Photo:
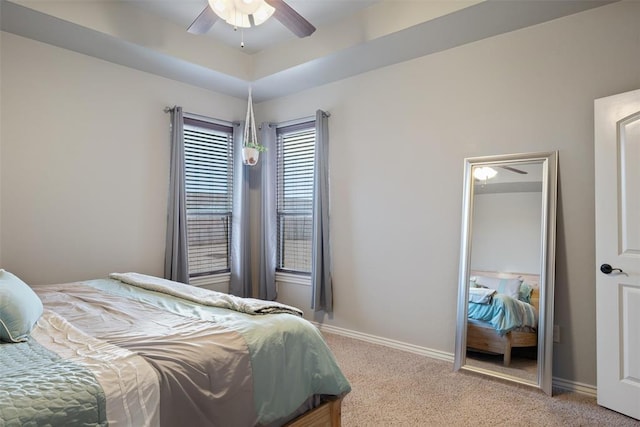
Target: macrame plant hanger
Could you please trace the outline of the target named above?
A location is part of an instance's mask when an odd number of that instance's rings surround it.
[[[251,166],[257,164],[259,157],[259,153],[264,149],[258,142],[256,130],[255,119],[253,110],[251,89],[249,87],[247,112],[245,122],[243,141],[243,164]]]

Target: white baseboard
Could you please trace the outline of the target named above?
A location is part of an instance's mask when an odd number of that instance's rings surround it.
[[[316,323],[313,323],[322,331],[360,340],[363,341],[413,353],[453,363],[454,359],[454,354],[431,349],[381,337],[354,331],[329,325]]]
[[[372,335],[316,322],[312,322],[321,331],[356,339],[366,342],[382,345],[391,348],[401,350],[420,355],[452,363],[454,362],[454,354],[402,342]],[[592,385],[580,383],[556,377],[553,377],[552,385],[554,388],[586,395],[592,397],[596,397],[596,387]]]
[[[556,377],[553,377],[552,385],[555,388],[584,395],[595,398],[597,397],[597,387],[593,385],[581,383],[560,378]]]

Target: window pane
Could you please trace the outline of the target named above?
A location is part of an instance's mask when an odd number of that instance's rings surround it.
[[[278,217],[278,244],[279,248],[278,259],[278,269],[296,272],[307,273],[311,272],[312,215],[294,215],[280,214]]]
[[[188,256],[189,260],[189,276],[193,277],[229,271],[232,198],[233,156],[232,129],[219,126],[212,128],[206,121],[199,125],[193,120],[185,120],[184,131],[185,155],[185,185],[186,189]]]
[[[277,172],[277,199],[278,243],[277,270],[305,273],[311,273],[312,212],[313,194],[313,176],[315,137],[315,122],[310,122],[305,126],[297,126],[292,131],[285,128],[278,129]]]

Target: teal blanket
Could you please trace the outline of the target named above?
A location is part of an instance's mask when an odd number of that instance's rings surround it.
[[[239,333],[243,338],[249,351],[252,375],[254,409],[260,425],[272,424],[295,412],[301,405],[313,396],[323,395],[332,396],[343,396],[351,390],[349,383],[340,370],[334,357],[317,328],[306,320],[294,314],[282,313],[276,314],[254,315],[206,305],[174,296],[142,288],[115,280],[99,279],[82,283],[112,295],[116,295],[160,308],[174,314],[197,321],[210,322],[214,324]]]
[[[495,294],[490,304],[482,304],[469,302],[468,307],[468,317],[471,319],[489,322],[501,336],[515,329],[523,327],[537,328],[537,312],[534,306],[503,294]]]
[[[0,343],[0,426],[106,426],[106,402],[104,393],[93,374],[85,368],[73,362],[62,359],[57,355],[43,347],[34,340],[22,343]]]

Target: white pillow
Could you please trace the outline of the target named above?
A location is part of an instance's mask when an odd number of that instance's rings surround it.
[[[522,278],[505,279],[483,276],[477,276],[475,281],[478,285],[486,287],[490,289],[495,289],[498,293],[506,295],[516,299],[518,299],[519,295],[520,287],[522,283]]]
[[[0,268],[0,341],[11,342],[20,342],[27,341],[30,333],[43,312],[43,305],[39,298],[30,287],[16,276]]]

